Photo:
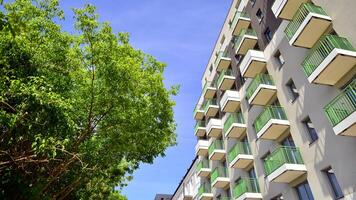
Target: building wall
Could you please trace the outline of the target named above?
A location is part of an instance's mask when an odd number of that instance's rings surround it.
[[[185,175],[182,179],[171,199],[174,200],[183,200],[184,197],[189,197],[187,196],[193,197],[197,195],[198,190],[200,183],[200,179],[198,179],[196,172],[196,170],[195,170],[198,163],[198,159],[194,159],[192,162],[191,166],[187,171]]]
[[[341,93],[341,89],[351,77],[355,75],[356,67],[344,79],[334,86],[329,86],[318,84],[311,84],[302,70],[301,64],[310,51],[306,48],[291,46],[285,36],[284,31],[289,21],[276,18],[271,10],[274,0],[257,0],[253,7],[249,1],[232,0],[232,4],[222,28],[202,79],[202,87],[207,80],[211,81],[218,76],[214,66],[210,73],[209,69],[216,59],[215,53],[226,48],[231,59],[231,67],[237,79],[233,88],[239,91],[241,98],[241,109],[247,125],[247,135],[254,158],[254,164],[243,170],[229,168],[230,186],[230,194],[226,194],[227,190],[213,188],[212,191],[215,197],[230,195],[238,178],[248,176],[246,170],[255,168],[263,199],[270,199],[280,194],[286,199],[291,200],[298,199],[295,186],[307,180],[310,186],[315,200],[329,200],[334,199],[331,187],[323,171],[330,167],[334,170],[338,181],[347,200],[356,199],[356,137],[339,136],[334,133],[333,129],[324,112],[324,106]],[[231,43],[232,36],[228,24],[236,9],[241,11],[245,8],[251,17],[251,26],[257,33],[259,39],[255,49],[263,50],[267,63],[267,71],[272,77],[277,88],[277,99],[285,111],[290,124],[290,129],[284,133],[282,137],[275,141],[257,139],[256,133],[253,124],[263,110],[263,106],[252,106],[248,104],[245,92],[252,79],[242,80],[239,67],[242,57],[236,55]],[[290,183],[273,183],[268,181],[264,171],[263,158],[266,153],[271,152],[277,148],[282,140],[290,134],[300,151],[307,170],[307,174]],[[356,10],[356,0],[312,0],[316,5],[320,5],[332,19],[332,29],[340,36],[348,38],[351,43],[356,47],[356,21],[351,19]],[[311,143],[310,137],[302,121],[309,116],[318,134],[319,139]],[[292,96],[286,85],[292,79],[299,93],[298,99],[291,101]],[[222,135],[227,153],[236,144],[237,139],[226,138]],[[267,26],[274,34],[271,42],[267,41],[263,34]],[[280,67],[275,55],[278,50],[284,58],[285,64]],[[260,23],[256,17],[256,13],[259,8],[264,12],[264,18]],[[223,123],[229,115],[221,112],[215,118],[221,118]],[[209,161],[212,170],[222,163],[218,161]],[[221,101],[222,92],[218,91],[217,96],[218,103]],[[203,104],[205,98],[200,98],[198,104]],[[201,183],[208,180],[198,178]]]

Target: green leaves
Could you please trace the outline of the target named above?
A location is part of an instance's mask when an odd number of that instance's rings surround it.
[[[30,1],[26,0],[16,0],[4,5],[5,9],[0,14],[1,21],[0,36],[0,83],[0,123],[0,175],[4,181],[0,185],[0,198],[20,199],[24,197],[31,198],[110,199],[121,198],[119,193],[114,191],[115,186],[125,186],[131,178],[130,174],[143,162],[152,163],[155,157],[162,156],[167,147],[175,144],[175,124],[173,118],[173,102],[170,96],[178,94],[179,86],[174,86],[167,90],[163,83],[163,73],[166,65],[158,61],[153,57],[133,48],[129,43],[129,33],[113,33],[109,23],[100,23],[94,6],[88,4],[82,9],[74,9],[77,34],[72,35],[63,31],[56,21],[64,19],[63,12],[55,0]],[[16,193],[12,192],[9,188],[17,188]]]

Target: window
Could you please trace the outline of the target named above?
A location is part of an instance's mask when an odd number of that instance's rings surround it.
[[[324,171],[326,174],[331,186],[333,190],[334,196],[335,194],[335,199],[339,199],[344,197],[343,193],[339,184],[336,178],[334,171],[333,172],[332,168],[330,168]]]
[[[309,134],[309,137],[311,141],[309,142],[312,143],[318,139],[318,135],[314,127],[314,126],[311,121],[309,117],[307,117],[304,121],[303,119],[303,124],[304,124]]]
[[[261,22],[263,18],[264,17],[262,12],[261,9],[257,9],[259,10],[256,12],[257,19],[258,17],[259,22]]]
[[[308,183],[309,182],[305,182],[301,184],[296,187],[296,188],[298,195],[299,199],[302,200],[314,200],[310,187]]]
[[[254,6],[256,2],[256,0],[250,0],[251,5]]]
[[[295,147],[295,144],[291,136],[289,136],[281,142],[283,146],[294,147]]]
[[[270,27],[267,27],[264,33],[264,35],[267,41],[270,42],[271,41],[273,36],[272,31],[268,28]]]
[[[243,149],[246,153],[251,154],[251,149],[250,151],[248,140],[246,135],[241,141],[243,145],[242,144],[243,148]]]
[[[213,67],[212,63],[209,68],[209,72],[212,73]]]
[[[251,179],[255,179],[253,180],[255,181],[251,181],[251,188],[253,192],[258,192],[259,190],[258,182],[256,180],[255,182],[256,178],[256,174],[254,168],[252,167],[248,172],[250,180]]]
[[[276,58],[279,65],[279,69],[284,65],[285,61],[283,57],[280,52],[281,51],[277,51],[274,56]]]
[[[287,82],[286,86],[287,86],[292,97],[292,99],[291,99],[293,103],[299,96],[299,94],[297,89],[293,81],[294,80],[291,80]]]

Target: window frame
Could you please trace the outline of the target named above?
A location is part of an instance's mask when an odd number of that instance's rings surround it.
[[[319,139],[318,132],[316,130],[314,125],[309,116],[305,117],[302,121],[303,125],[308,133],[309,141],[310,139],[310,144],[312,144],[318,140]],[[311,128],[308,124],[311,124],[312,126]],[[314,131],[314,132],[312,131],[313,129]]]
[[[315,200],[314,197],[314,196],[311,189],[309,184],[308,181],[306,181],[302,182],[303,183],[297,185],[295,188],[296,192],[297,192],[298,198],[300,200]],[[309,199],[302,199],[301,197],[301,193],[299,192],[299,188],[302,187],[303,187],[308,198]],[[306,185],[308,186],[309,190],[307,190]],[[308,192],[310,191],[310,196]],[[311,199],[310,198],[311,196]]]
[[[332,190],[333,195],[336,200],[344,198],[344,194],[338,180],[337,179],[336,175],[331,167],[329,167],[323,170],[323,171],[328,181],[328,183]],[[340,196],[338,196],[337,192],[341,192]],[[332,180],[336,181],[337,182],[332,182]],[[332,171],[332,173],[329,172]],[[330,176],[333,175],[333,177]],[[337,191],[338,190],[340,191]]]
[[[286,84],[285,84],[287,88],[290,95],[290,99],[291,103],[293,103],[298,99],[300,95],[299,96],[299,92],[293,80],[291,79],[289,79]],[[294,87],[294,88],[292,87],[293,85]]]
[[[284,65],[286,62],[283,56],[279,50],[277,50],[274,55],[274,56],[277,61],[279,65],[278,69],[280,70]]]
[[[264,18],[264,14],[260,8],[259,8],[256,13],[257,14],[255,14],[260,24],[262,22]]]
[[[268,43],[273,39],[273,34],[270,28],[268,27],[267,27],[264,32],[264,34],[263,32],[264,36]],[[269,32],[269,34],[266,33]]]

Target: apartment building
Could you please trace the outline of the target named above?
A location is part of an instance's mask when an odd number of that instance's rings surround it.
[[[198,193],[191,197],[198,200],[227,199],[249,200],[256,199],[276,200],[280,199],[295,200],[326,200],[339,199],[352,200],[356,199],[356,51],[356,20],[353,19],[356,12],[356,0],[233,0],[225,21],[202,78],[202,93],[193,114],[196,121],[195,132],[197,139],[196,152],[198,163],[196,168],[189,169],[199,177]]]
[[[200,161],[197,155],[194,160],[192,162],[190,166],[187,170],[181,181],[172,196],[172,200],[192,200],[196,195],[197,197],[198,189],[200,186],[200,179],[197,174],[196,171],[200,167],[198,166]]]

